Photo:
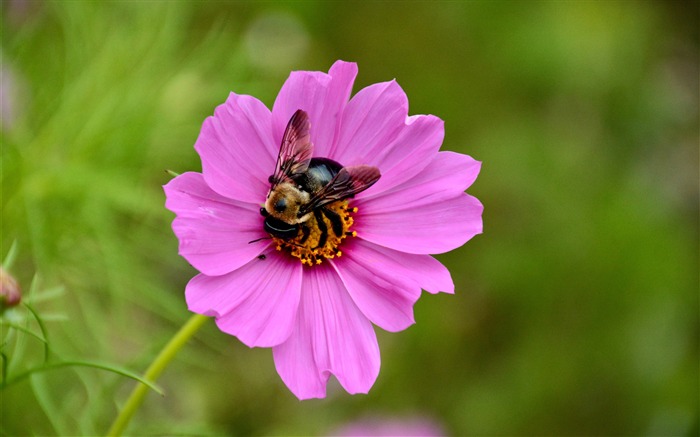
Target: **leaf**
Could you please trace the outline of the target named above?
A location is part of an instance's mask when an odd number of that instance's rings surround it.
[[[4,321],[0,321],[0,324],[2,324],[27,334],[35,338],[44,343],[47,343],[47,340],[43,338],[39,335],[33,332],[29,329],[19,325],[12,323]]]
[[[36,311],[33,308],[29,303],[23,302],[23,304],[32,314],[38,323],[43,336],[44,346],[44,363],[48,362],[50,355],[50,347],[48,339],[48,331],[43,321]]]
[[[162,396],[164,396],[163,391],[156,385],[136,374],[128,370],[102,363],[85,361],[60,361],[62,362],[47,363],[40,367],[31,369],[0,383],[0,389],[4,389],[9,386],[13,385],[27,378],[36,373],[52,370],[65,367],[89,367],[108,371],[133,379],[142,383]]]
[[[2,357],[2,366],[1,370],[2,382],[6,381],[7,375],[7,370],[9,363],[9,358],[4,352],[0,352],[0,357]]]
[[[10,270],[12,266],[13,265],[17,255],[17,242],[18,241],[14,240],[6,256],[2,263],[2,267],[7,270]]]

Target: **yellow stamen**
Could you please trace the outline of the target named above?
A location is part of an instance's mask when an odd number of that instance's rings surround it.
[[[326,226],[326,241],[324,245],[319,247],[322,234],[315,216],[312,216],[302,224],[309,229],[308,237],[302,242],[305,234],[300,230],[298,236],[292,239],[286,240],[278,238],[273,238],[277,246],[277,250],[284,250],[293,256],[299,259],[301,263],[309,266],[318,265],[322,263],[323,258],[330,259],[341,256],[342,252],[338,248],[346,237],[350,236],[354,237],[358,235],[356,231],[349,231],[354,222],[351,213],[357,212],[357,208],[348,208],[348,201],[344,200],[327,205],[325,207],[338,215],[342,224],[342,229],[341,236],[337,236],[333,230],[333,223],[324,216],[323,220]]]

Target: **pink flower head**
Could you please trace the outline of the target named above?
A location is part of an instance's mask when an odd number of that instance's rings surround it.
[[[255,97],[233,94],[205,121],[195,147],[202,160],[202,173],[187,172],[165,185],[166,207],[176,214],[172,227],[179,240],[179,253],[200,272],[186,287],[186,299],[190,311],[214,317],[219,328],[251,347],[272,347],[276,369],[287,386],[300,399],[325,397],[327,381],[332,373],[349,393],[367,393],[377,378],[381,361],[373,324],[393,333],[414,324],[413,307],[423,289],[431,293],[455,291],[449,271],[429,254],[443,253],[458,247],[482,231],[482,204],[464,191],[475,181],[481,164],[467,155],[439,151],[444,135],[443,120],[431,115],[408,116],[408,98],[395,81],[373,84],[349,99],[357,70],[356,64],[338,61],[326,72],[293,71],[279,93],[271,111]]]

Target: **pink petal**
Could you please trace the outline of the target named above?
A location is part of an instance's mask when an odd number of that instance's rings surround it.
[[[443,253],[461,246],[475,235],[482,232],[482,204],[475,198],[462,192],[453,198],[441,199],[435,202],[430,199],[415,199],[410,192],[402,195],[403,203],[400,209],[386,209],[374,202],[361,206],[357,215],[354,228],[362,239],[399,251],[418,254],[428,254]]]
[[[316,156],[330,156],[330,151],[337,140],[343,112],[351,94],[353,85],[358,72],[357,64],[340,61],[336,61],[329,71],[329,75],[333,77],[328,97],[321,122],[330,127],[333,135],[325,134],[328,136],[319,135],[319,144],[326,144],[325,149],[319,149],[320,154]]]
[[[292,72],[280,91],[273,107],[272,114],[274,136],[276,144],[280,143],[283,132],[292,115],[296,110],[301,109],[308,113],[311,124],[311,138],[315,150],[314,157],[328,157],[335,138],[345,105],[348,100],[357,72],[357,64],[337,61],[331,68],[328,74],[320,72],[298,71]]]
[[[429,255],[421,255],[409,254],[382,247],[359,239],[351,239],[343,248],[343,256],[331,261],[359,309],[375,324],[388,331],[395,332],[403,330],[414,323],[413,306],[419,297],[422,288],[432,293],[442,291],[454,293],[454,286],[448,270],[440,263]]]
[[[264,240],[250,245],[250,241],[267,236],[263,230],[263,220],[256,205],[229,199],[218,194],[208,187],[201,174],[190,172],[176,177],[164,186],[166,197],[166,207],[177,215],[171,226],[179,241],[179,253],[189,262],[202,273],[215,276],[230,272],[242,266],[262,252],[269,242]]]
[[[405,125],[408,108],[408,100],[400,86],[394,80],[369,86],[361,90],[350,100],[345,109],[338,139],[330,157],[346,166],[364,164],[377,166],[382,170],[379,159],[383,151],[399,134]]]
[[[455,185],[463,185],[465,190],[470,187],[475,181],[481,169],[481,162],[476,160],[469,156],[455,153],[451,152],[442,152],[454,157],[455,164],[460,159],[464,161],[463,168],[463,175],[464,179],[460,182],[456,182]],[[442,157],[442,153],[438,155]]]
[[[290,260],[284,255],[269,248],[265,253],[266,259],[256,258],[237,270],[222,276],[212,276],[198,275],[189,282],[186,289],[186,298],[190,311],[216,317],[217,325],[222,331],[235,336],[250,347],[271,347],[286,341],[293,329],[300,298],[302,274],[301,264]]]
[[[451,152],[439,152],[430,157],[428,164],[422,171],[412,172],[408,168],[405,172],[411,176],[401,184],[385,190],[377,190],[373,187],[369,190],[370,194],[362,198],[362,205],[371,198],[373,202],[380,202],[387,209],[401,207],[407,194],[415,198],[429,198],[435,200],[450,198],[465,191],[475,180],[480,170],[481,163],[467,155]],[[381,180],[376,185],[380,184]]]
[[[256,203],[263,202],[269,188],[268,176],[273,172],[280,142],[274,143],[272,135],[271,112],[258,100],[250,96],[231,93],[227,101],[216,108],[214,115],[206,119],[194,147],[201,157],[204,177],[208,185],[216,192],[232,199]]]
[[[379,350],[375,333],[371,324],[353,302],[335,271],[327,264],[305,269],[302,287],[303,291],[297,322],[293,332],[286,342],[273,348],[273,354],[277,370],[284,382],[299,399],[318,398],[325,398],[326,382],[332,373],[348,393],[367,393],[378,376],[380,364]]]
[[[460,246],[477,234],[482,232],[482,216],[483,205],[475,198],[462,192],[473,182],[480,168],[480,163],[465,155],[449,152],[439,152],[426,168],[411,179],[398,186],[370,198],[358,198],[355,204],[359,210],[356,216],[354,229],[362,239],[400,251],[419,254],[443,253]]]
[[[382,175],[379,181],[370,189],[364,192],[358,197],[367,198],[375,196],[421,174],[423,169],[433,160],[438,152],[444,137],[444,122],[437,117],[430,115],[417,115],[408,117],[396,137],[381,150],[378,150],[373,162],[379,167]]]

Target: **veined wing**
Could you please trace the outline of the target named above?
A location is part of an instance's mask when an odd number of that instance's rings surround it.
[[[271,189],[281,182],[291,179],[294,175],[302,173],[306,171],[312,156],[313,150],[313,146],[310,140],[310,124],[307,113],[299,108],[293,115],[289,121],[283,136],[274,172],[269,178],[271,185]]]
[[[376,167],[365,165],[343,167],[330,182],[320,190],[312,196],[309,202],[302,206],[298,214],[301,217],[316,209],[333,202],[349,198],[371,187],[381,176],[379,169]]]

